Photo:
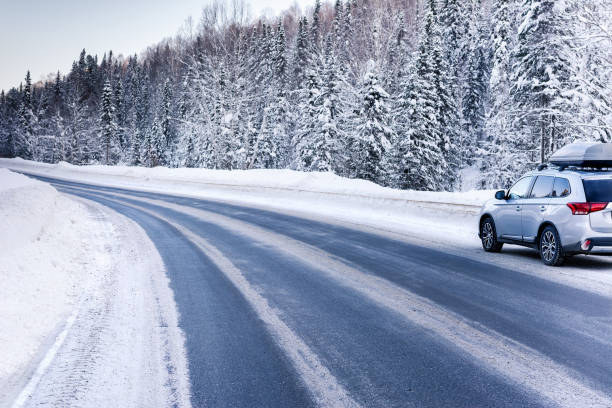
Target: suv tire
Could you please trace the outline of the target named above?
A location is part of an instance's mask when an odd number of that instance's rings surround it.
[[[497,237],[495,225],[494,221],[491,217],[487,217],[482,220],[480,227],[480,236],[483,248],[487,252],[500,252],[503,246],[503,243],[498,242]]]
[[[539,239],[539,245],[540,255],[544,264],[551,266],[560,266],[565,262],[565,257],[561,243],[560,237],[558,232],[554,226],[549,225],[541,232]]]

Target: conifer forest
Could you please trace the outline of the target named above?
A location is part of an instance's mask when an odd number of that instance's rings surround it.
[[[575,140],[612,142],[612,1],[606,0],[354,0],[319,3],[302,12],[296,5],[274,19],[251,17],[242,1],[210,3],[195,20],[188,19],[175,37],[163,41],[136,55],[90,55],[85,49],[76,58],[69,72],[58,72],[36,83],[27,72],[22,83],[0,93],[0,155],[52,163],[185,167],[234,170],[262,168],[333,172],[344,177],[365,179],[393,188],[440,191],[460,190],[464,168],[479,173],[479,188],[505,188],[520,174],[544,161],[558,148]]]

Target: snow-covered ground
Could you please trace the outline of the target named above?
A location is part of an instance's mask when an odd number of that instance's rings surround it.
[[[73,200],[57,192],[52,186],[4,169],[0,171],[0,306],[0,406],[29,406],[42,396],[51,405],[85,406],[89,403],[99,406],[135,406],[146,400],[153,406],[169,401],[181,403],[187,401],[188,387],[182,335],[177,327],[178,318],[161,259],[145,233],[136,225],[104,208]],[[159,329],[161,320],[169,328],[162,334]],[[168,369],[169,364],[175,367],[172,375]]]

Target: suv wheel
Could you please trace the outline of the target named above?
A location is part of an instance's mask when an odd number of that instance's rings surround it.
[[[541,232],[539,243],[540,254],[544,264],[551,266],[561,266],[565,260],[565,256],[564,256],[559,235],[555,227],[549,225]]]
[[[483,249],[487,252],[500,252],[504,244],[498,242],[497,237],[494,221],[491,217],[487,217],[481,222],[480,229],[480,235],[482,243]]]

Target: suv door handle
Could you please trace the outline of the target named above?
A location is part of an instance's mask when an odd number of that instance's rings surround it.
[[[521,206],[519,205],[516,206],[516,211],[519,212],[517,211],[521,211]]]
[[[545,212],[546,210],[546,206],[542,205],[541,207],[540,205],[540,210],[541,212]]]

